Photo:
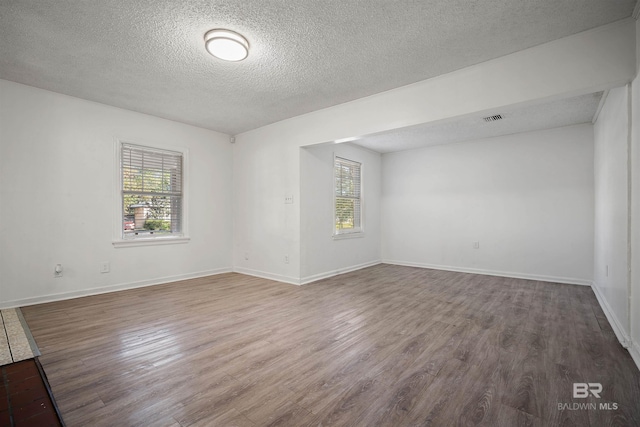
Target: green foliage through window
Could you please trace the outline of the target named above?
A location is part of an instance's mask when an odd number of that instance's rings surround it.
[[[123,144],[121,150],[122,201],[124,237],[143,237],[149,234],[143,231],[151,231],[165,233],[180,233],[182,226],[182,153],[156,149],[129,144]]]
[[[361,164],[356,162],[338,157],[335,157],[334,169],[335,197],[335,230],[336,234],[361,231]]]

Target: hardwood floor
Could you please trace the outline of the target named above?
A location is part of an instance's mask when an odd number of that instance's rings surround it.
[[[619,345],[590,288],[586,287],[386,265],[380,265],[299,287],[233,273],[22,308],[42,355],[41,360],[67,426],[332,426],[484,425],[489,426],[640,426],[640,374],[627,352]],[[602,384],[601,398],[572,398],[573,382]],[[600,409],[600,403],[617,404],[617,410]],[[574,410],[574,404],[588,408]]]

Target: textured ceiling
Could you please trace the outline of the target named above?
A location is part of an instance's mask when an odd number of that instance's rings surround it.
[[[367,136],[351,142],[377,152],[384,153],[407,150],[436,145],[479,139],[524,132],[591,122],[596,112],[603,92],[601,92],[532,105],[508,107],[508,109],[441,122],[433,122]],[[499,114],[504,118],[497,121],[485,122],[482,117]]]
[[[55,0],[0,0],[0,78],[228,133],[235,134],[290,117],[412,83],[631,16],[635,0],[365,0],[354,1],[334,0],[179,0]],[[206,30],[223,27],[245,34],[251,45],[250,58],[238,63],[226,63],[207,55],[202,42]]]

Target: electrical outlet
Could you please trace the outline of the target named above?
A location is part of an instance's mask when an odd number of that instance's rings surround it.
[[[109,273],[110,271],[110,263],[108,262],[101,262],[100,265],[100,273]]]
[[[473,242],[473,248],[475,249],[479,249],[479,242],[475,241],[477,242]]]
[[[61,264],[57,264],[54,269],[54,278],[64,277],[63,276],[63,269]]]
[[[289,256],[287,253],[284,257],[284,260],[285,264],[289,264]]]
[[[285,204],[293,204],[293,195],[285,195]]]

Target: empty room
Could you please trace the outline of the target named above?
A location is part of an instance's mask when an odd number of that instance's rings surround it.
[[[167,1],[67,0],[52,2],[0,0],[0,426],[595,426],[640,426],[640,5],[634,0],[425,1],[204,0]]]

